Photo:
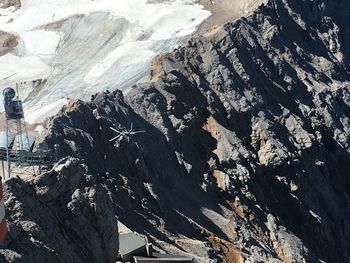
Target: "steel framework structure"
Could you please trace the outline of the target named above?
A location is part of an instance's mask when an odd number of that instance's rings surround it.
[[[17,91],[17,97],[15,98],[16,92],[11,88],[7,88],[3,90],[5,111],[6,115],[5,126],[5,138],[0,136],[0,158],[2,166],[3,179],[9,179],[13,175],[30,174],[35,175],[38,167],[39,173],[42,166],[52,164],[53,161],[54,151],[40,151],[32,152],[35,138],[28,135],[21,101],[18,96],[18,88]]]

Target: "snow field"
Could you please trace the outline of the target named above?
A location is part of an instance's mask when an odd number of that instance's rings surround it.
[[[27,120],[31,122],[41,122],[45,117],[54,114],[66,97],[88,99],[91,94],[109,88],[116,88],[125,89],[135,81],[145,80],[149,71],[151,59],[160,52],[164,52],[177,45],[187,36],[194,32],[199,24],[211,14],[202,7],[190,0],[157,1],[131,0],[22,0],[22,6],[18,11],[0,9],[0,29],[17,35],[22,39],[25,49],[25,54],[20,57],[8,54],[0,58],[0,82],[2,86],[13,85],[17,82],[47,79],[46,84],[37,95],[26,100],[25,107],[28,113]],[[108,16],[96,15],[107,12]],[[110,20],[115,21],[115,29],[113,24]],[[126,22],[120,24],[121,19]],[[110,25],[109,29],[103,25]],[[87,19],[82,19],[82,14]],[[31,94],[26,91],[25,95]]]

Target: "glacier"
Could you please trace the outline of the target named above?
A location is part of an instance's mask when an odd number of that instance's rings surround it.
[[[148,79],[151,61],[157,54],[173,49],[195,30],[211,13],[196,1],[190,0],[155,1],[147,0],[74,0],[21,0],[21,9],[15,10],[11,7],[6,9],[0,9],[0,30],[10,33],[19,37],[19,43],[14,54],[10,54],[0,57],[0,87],[15,86],[17,82],[20,95],[24,101],[27,122],[38,123],[43,121],[45,117],[55,114],[68,99],[89,99],[92,94],[104,90],[118,88],[126,92],[128,87],[135,83]]]

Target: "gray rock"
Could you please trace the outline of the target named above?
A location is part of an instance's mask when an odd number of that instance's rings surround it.
[[[326,1],[269,0],[250,15],[229,23],[206,36],[194,37],[170,53],[156,58],[153,63],[152,83],[134,85],[124,98],[120,91],[106,92],[95,95],[90,102],[74,101],[64,107],[61,112],[47,123],[47,132],[40,141],[51,146],[59,142],[65,155],[80,159],[82,164],[65,169],[76,176],[69,178],[49,180],[49,174],[58,174],[55,169],[28,183],[22,183],[15,179],[8,183],[7,198],[9,214],[14,223],[10,223],[11,237],[28,242],[27,235],[33,235],[45,252],[37,253],[18,242],[6,242],[3,255],[17,263],[20,257],[41,255],[39,261],[57,262],[53,255],[58,246],[65,249],[64,257],[78,254],[76,262],[86,262],[86,253],[94,253],[89,262],[101,262],[112,258],[117,241],[107,235],[114,228],[113,215],[131,229],[147,236],[158,250],[194,257],[199,262],[347,262],[350,255],[349,165],[350,161],[350,103],[349,82],[350,78],[349,49],[350,39],[348,17],[350,5],[346,0]],[[62,234],[55,220],[50,212],[41,212],[39,216],[26,216],[37,204],[37,200],[62,212],[73,232],[80,228],[78,222],[100,226],[92,234],[78,240],[66,238],[60,244],[44,235],[57,236]],[[135,130],[145,130],[146,133],[125,137],[118,146],[108,141],[115,136],[110,126],[121,130],[129,130],[132,122]],[[25,187],[13,188],[18,184],[29,184],[30,191]],[[103,247],[92,252],[92,243]]]
[[[9,230],[0,253],[0,262],[108,262],[115,262],[117,258],[118,246],[118,230],[112,203],[104,187],[98,183],[87,181],[87,168],[76,159],[69,158],[58,163],[52,170],[27,181],[23,181],[18,178],[12,178],[6,182],[4,195],[6,200],[7,218]]]

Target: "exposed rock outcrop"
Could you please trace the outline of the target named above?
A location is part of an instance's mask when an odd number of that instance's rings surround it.
[[[99,93],[90,102],[74,101],[64,107],[61,112],[47,123],[48,130],[41,140],[49,145],[60,143],[62,152],[79,159],[88,167],[93,179],[107,189],[117,218],[131,229],[147,235],[162,250],[193,256],[199,262],[347,262],[350,255],[350,220],[349,197],[350,181],[347,168],[350,164],[350,94],[349,89],[350,71],[348,46],[350,42],[348,16],[350,4],[347,0],[327,1],[271,0],[257,9],[253,14],[226,25],[209,36],[193,38],[181,47],[155,60],[151,83],[133,86],[124,98],[120,91]],[[125,137],[117,147],[108,141],[115,135],[110,128],[129,129],[132,122],[136,130],[146,130],[145,134]],[[10,206],[9,213],[16,210]]]
[[[18,37],[6,32],[0,30],[0,56],[4,55],[10,52],[14,51],[14,50],[18,44]]]
[[[60,162],[51,170],[28,181],[23,181],[18,178],[13,178],[7,181],[5,190],[6,208],[10,212],[7,217],[9,232],[3,245],[4,249],[0,249],[0,262],[105,262],[115,263],[118,251],[118,230],[112,203],[104,186],[96,182],[93,176],[89,175],[87,168],[76,159],[69,158]]]
[[[0,8],[5,8],[14,7],[15,9],[16,10],[20,8],[21,6],[21,1],[19,0],[0,0]]]

